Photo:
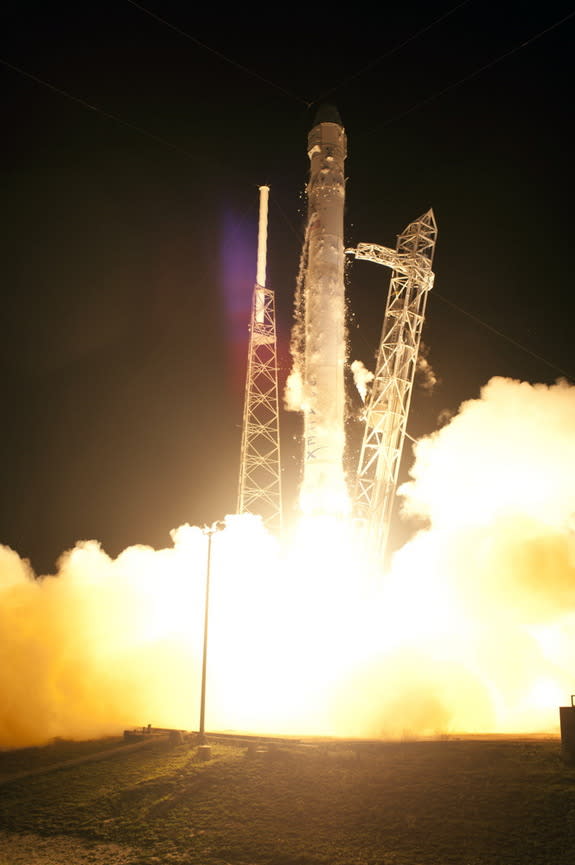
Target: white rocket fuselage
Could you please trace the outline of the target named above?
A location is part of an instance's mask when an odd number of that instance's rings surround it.
[[[304,288],[305,308],[305,330],[303,376],[304,446],[304,472],[301,500],[303,512],[338,514],[347,512],[349,505],[343,467],[345,438],[344,427],[344,368],[346,356],[343,234],[345,189],[344,163],[347,145],[345,131],[334,108],[325,122],[316,122],[308,137],[308,154],[311,162],[308,189],[308,241]]]

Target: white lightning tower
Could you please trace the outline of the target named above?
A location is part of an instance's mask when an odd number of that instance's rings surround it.
[[[438,232],[432,209],[409,225],[399,236],[395,250],[364,242],[348,252],[357,258],[372,261],[393,268],[374,378],[366,401],[364,433],[358,467],[354,502],[356,515],[367,531],[368,542],[375,553],[382,558],[385,552],[416,367],[428,293],[433,284],[432,260]]]
[[[274,291],[266,287],[267,226],[269,187],[261,185],[260,190],[257,273],[252,301],[244,409],[237,512],[261,515],[268,529],[281,533],[282,521],[281,470],[278,399],[278,373]]]

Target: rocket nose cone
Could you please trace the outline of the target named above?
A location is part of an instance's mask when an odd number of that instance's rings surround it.
[[[335,104],[328,102],[323,102],[318,107],[315,116],[313,126],[315,126],[321,123],[328,122],[335,123],[341,126],[343,126],[339,112]]]

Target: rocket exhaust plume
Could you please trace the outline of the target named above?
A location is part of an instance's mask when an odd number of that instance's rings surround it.
[[[345,441],[344,416],[345,315],[343,221],[345,189],[344,162],[346,155],[346,136],[336,107],[325,105],[320,108],[308,137],[308,153],[310,160],[310,172],[308,185],[308,221],[303,256],[301,298],[296,298],[296,321],[292,343],[294,364],[288,385],[287,406],[302,410],[304,417],[304,469],[300,500],[303,513],[341,515],[349,512],[349,503],[343,468],[343,457]]]
[[[379,588],[361,586],[362,562],[343,521],[339,532],[309,520],[289,551],[281,553],[275,540],[250,514],[228,519],[225,530],[214,537],[206,730],[381,737],[457,732],[557,731],[557,706],[572,694],[575,663],[575,444],[575,387],[562,383],[549,387],[495,378],[440,431],[418,443],[410,483],[402,490],[406,508],[429,524],[399,551]],[[0,747],[40,743],[54,736],[85,738],[140,724],[197,729],[207,539],[200,528],[183,527],[172,533],[173,546],[162,550],[133,546],[112,560],[96,542],[83,542],[61,558],[58,575],[37,579],[15,552],[0,546],[0,658]]]

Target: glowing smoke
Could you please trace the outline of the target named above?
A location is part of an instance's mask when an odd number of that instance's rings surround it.
[[[305,405],[303,387],[303,382],[301,372],[299,366],[294,366],[288,375],[284,395],[284,405],[287,411],[301,411]]]
[[[420,386],[426,391],[431,393],[439,383],[439,379],[434,371],[428,358],[429,350],[425,344],[421,340],[416,366],[416,371],[418,375]]]
[[[304,240],[300,257],[294,296],[294,321],[292,328],[290,342],[290,353],[292,361],[292,367],[287,379],[284,396],[284,404],[287,411],[302,411],[304,407],[303,371],[305,364],[305,307],[304,290],[305,274],[308,260],[309,246],[310,223],[308,219],[306,223]]]
[[[350,368],[353,374],[354,382],[363,402],[366,400],[368,384],[374,379],[374,373],[367,369],[361,361],[356,360],[351,363]]]
[[[345,435],[342,410],[340,422],[334,407],[339,388],[319,387],[316,373],[309,371],[319,364],[323,349],[337,344],[339,360],[333,369],[336,378],[330,384],[338,382],[343,390],[343,375],[339,381],[339,366],[343,370],[344,358],[345,307],[343,297],[332,297],[327,305],[329,312],[327,323],[321,313],[327,302],[317,290],[317,281],[321,282],[321,268],[316,268],[316,281],[308,276],[311,232],[318,221],[316,214],[307,220],[294,297],[294,321],[291,332],[290,347],[292,366],[287,378],[284,394],[284,407],[289,411],[301,411],[304,415],[304,464],[307,468],[300,491],[299,505],[302,513],[308,516],[326,514],[341,517],[348,516],[352,509],[343,468],[343,455],[345,444]],[[323,329],[315,325],[323,320]],[[343,289],[343,278],[338,281]],[[310,329],[309,321],[315,324]]]
[[[189,695],[195,690],[193,655],[197,648],[189,636],[192,624],[197,635],[200,621],[192,616],[201,608],[197,592],[202,586],[190,566],[200,566],[204,538],[199,531],[184,527],[174,534],[175,548],[158,551],[145,547],[129,547],[115,560],[110,559],[95,541],[82,542],[60,559],[57,575],[36,580],[27,563],[6,547],[0,547],[0,651],[3,661],[0,670],[0,687],[3,697],[0,713],[0,745],[29,744],[59,736],[84,737],[118,731],[118,726],[162,718],[174,724],[179,717],[191,715]]]
[[[557,729],[557,707],[575,688],[575,388],[563,382],[549,387],[495,378],[482,391],[481,398],[464,403],[449,425],[417,444],[410,482],[401,489],[405,512],[421,517],[428,524],[396,555],[390,572],[373,583],[347,523],[326,517],[303,520],[284,554],[255,517],[233,517],[213,539],[212,611],[208,673],[207,728],[268,732],[384,736],[456,731],[535,731]],[[95,542],[84,542],[61,558],[58,575],[37,580],[15,552],[0,547],[0,690],[0,746],[36,743],[57,736],[89,737],[141,723],[197,729],[201,640],[207,539],[199,528],[182,527],[172,534],[173,545],[164,551],[132,546],[113,561]]]
[[[459,635],[460,657],[481,681],[496,729],[533,729],[556,726],[556,706],[573,688],[575,621],[575,542],[573,517],[575,513],[575,388],[562,381],[551,387],[495,378],[483,388],[480,399],[464,403],[456,417],[439,432],[417,444],[411,482],[401,488],[405,512],[428,519],[431,526],[402,551],[396,564],[409,567],[409,560],[423,563],[425,577],[458,613],[450,618],[465,624]]]
[[[410,472],[413,481],[403,486],[404,511],[429,519],[436,528],[484,525],[518,514],[562,531],[569,525],[575,510],[575,439],[573,432],[575,421],[575,388],[563,381],[551,386],[494,378],[481,390],[481,399],[465,402],[447,427],[416,444],[416,461]]]

